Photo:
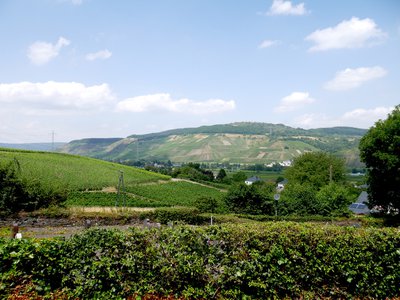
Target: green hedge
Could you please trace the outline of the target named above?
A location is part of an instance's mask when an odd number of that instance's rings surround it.
[[[378,229],[374,228],[360,229],[350,227],[320,226],[287,222],[277,222],[264,224],[242,224],[200,227],[184,226],[156,229],[133,229],[125,233],[115,230],[92,229],[66,240],[0,240],[0,294],[5,298],[20,291],[51,297],[81,299],[116,299],[136,295],[170,295],[194,299],[219,299],[318,298],[370,298],[381,299],[400,296],[400,230],[394,228]]]
[[[209,218],[200,214],[200,212],[197,208],[183,207],[174,207],[170,208],[157,208],[156,210],[147,212],[141,213],[140,218],[143,219],[148,218],[156,221],[162,224],[176,223],[177,222],[181,224],[185,224],[198,225],[206,224],[209,220]]]

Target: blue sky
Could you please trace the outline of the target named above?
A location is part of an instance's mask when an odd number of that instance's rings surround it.
[[[143,1],[69,0],[0,0],[0,142],[50,142],[53,130],[57,141],[67,141],[89,137],[123,137],[133,134],[156,132],[169,129],[245,121],[276,123],[305,128],[344,126],[367,128],[386,116],[400,101],[400,0],[345,0],[329,1],[307,0],[302,1],[268,0],[235,1],[227,0],[150,0]]]

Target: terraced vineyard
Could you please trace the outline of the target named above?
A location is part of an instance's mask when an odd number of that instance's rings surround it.
[[[128,207],[160,207],[183,206],[193,206],[201,196],[212,197],[218,200],[222,199],[223,192],[215,188],[184,181],[173,182],[170,177],[136,168],[85,157],[56,153],[16,150],[0,148],[0,163],[11,162],[17,165],[21,176],[30,182],[38,182],[55,190],[68,190],[69,194],[66,204],[70,206],[114,206],[117,199],[117,187],[121,170],[124,175],[124,184],[126,188],[125,200]],[[121,196],[118,205],[123,205]]]
[[[113,161],[117,160],[129,162],[140,159],[179,162],[197,162],[265,164],[293,159],[303,153],[311,151],[322,151],[332,153],[344,158],[348,167],[360,167],[358,144],[361,137],[365,134],[365,130],[361,129],[344,127],[313,129],[307,130],[280,125],[264,123],[255,123],[243,122],[221,125],[204,126],[197,128],[178,129],[142,135],[133,135],[126,138],[120,138],[88,139],[72,141],[60,149],[62,152],[100,158]]]

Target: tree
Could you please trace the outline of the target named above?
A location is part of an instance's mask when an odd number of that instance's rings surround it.
[[[316,201],[316,188],[308,184],[302,184],[294,182],[296,183],[291,183],[285,186],[285,188],[281,194],[281,198],[279,201],[279,214],[302,215],[315,215],[319,214],[319,207]]]
[[[223,181],[227,176],[226,171],[222,168],[221,168],[218,173],[216,179],[219,181]]]
[[[332,182],[343,183],[345,179],[345,166],[343,160],[327,153],[321,152],[308,152],[294,159],[292,167],[288,168],[285,173],[285,176],[290,183],[306,184],[314,187],[318,190],[322,187]]]
[[[243,182],[245,181],[247,177],[246,173],[242,171],[239,171],[235,173],[232,176],[232,180],[235,182]]]
[[[319,190],[316,195],[316,200],[318,207],[318,214],[323,215],[344,215],[349,212],[348,207],[352,202],[351,196],[349,190],[345,186],[334,183],[330,183]]]
[[[234,185],[229,189],[227,194],[225,197],[225,202],[230,210],[237,213],[260,214],[273,214],[272,194],[269,192],[270,190],[269,186],[264,186],[261,182],[261,184],[246,185],[245,183],[241,183]]]
[[[397,105],[393,111],[388,116],[386,120],[378,120],[361,139],[359,147],[361,160],[365,163],[367,168],[368,199],[369,207],[380,206],[387,212],[400,209],[400,105]]]

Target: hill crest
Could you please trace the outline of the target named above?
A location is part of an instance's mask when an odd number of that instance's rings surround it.
[[[62,148],[62,152],[87,156],[116,161],[157,160],[165,161],[170,160],[174,162],[210,162],[243,163],[268,163],[289,160],[307,151],[326,151],[344,157],[349,165],[359,165],[358,150],[358,142],[367,130],[350,127],[337,127],[310,129],[294,128],[281,124],[246,122],[234,123],[175,129],[159,132],[140,135],[136,134],[123,138],[87,139],[72,141]]]

